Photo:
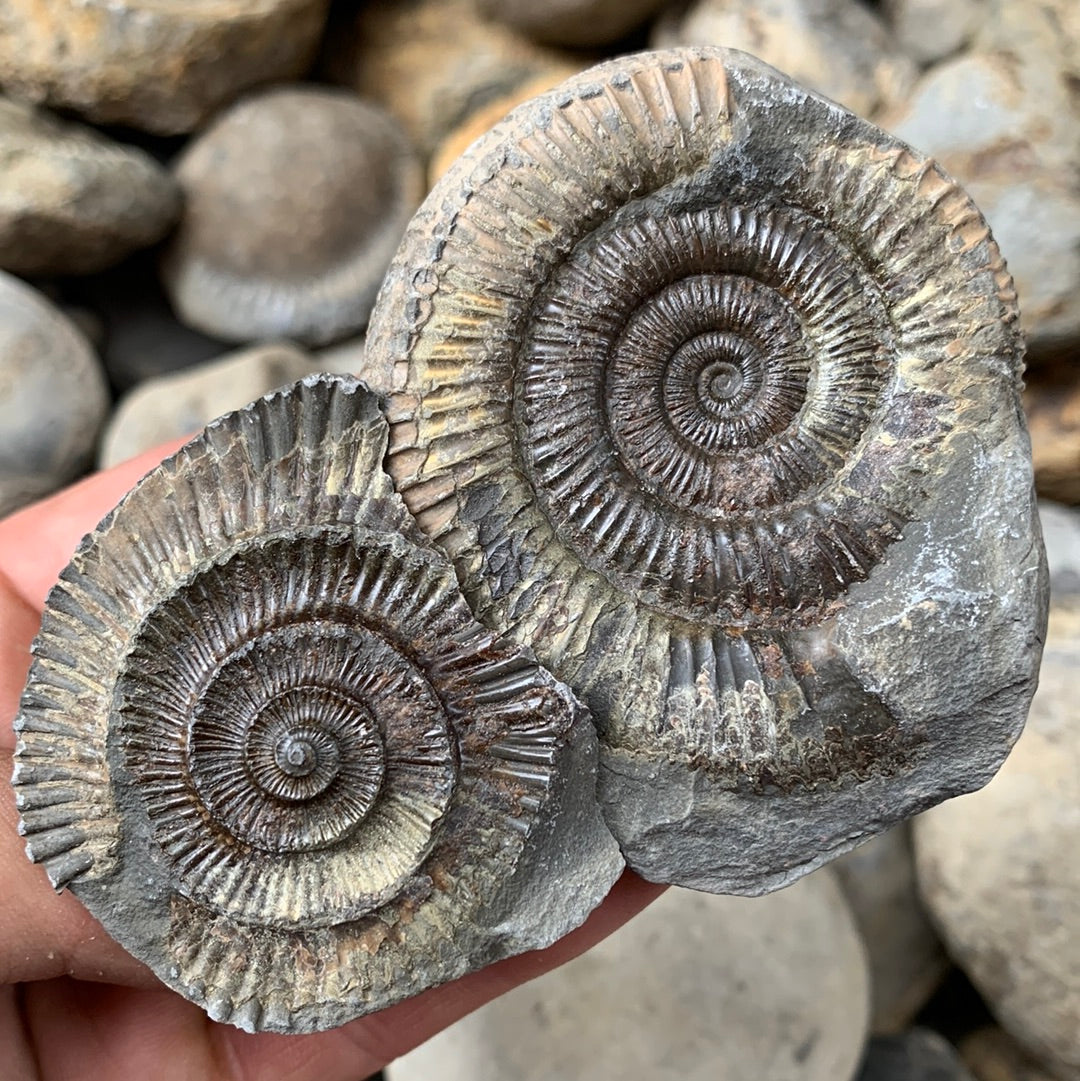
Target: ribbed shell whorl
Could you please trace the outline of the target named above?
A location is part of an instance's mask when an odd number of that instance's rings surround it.
[[[314,377],[225,417],[148,475],[84,543],[50,596],[18,722],[16,787],[28,849],[57,885],[69,885],[120,942],[213,1015],[250,1029],[302,1031],[341,1023],[509,953],[545,944],[584,918],[618,873],[618,852],[594,812],[563,863],[580,898],[547,926],[499,927],[516,911],[567,785],[588,793],[596,784],[578,704],[527,655],[473,621],[447,561],[421,538],[381,468],[387,429],[375,398],[356,381]]]
[[[592,69],[518,109],[471,148],[436,186],[417,215],[383,286],[366,343],[377,363],[397,366],[388,470],[422,529],[451,556],[477,618],[525,642],[589,704],[608,749],[681,761],[725,788],[765,793],[841,783],[901,769],[911,733],[902,733],[875,689],[841,673],[829,630],[853,586],[871,577],[928,502],[927,480],[952,453],[952,434],[970,406],[1001,387],[1015,397],[1022,348],[1011,280],[979,210],[931,160],[747,55],[720,49],[687,49],[622,58]],[[832,677],[849,680],[836,716],[821,711]]]

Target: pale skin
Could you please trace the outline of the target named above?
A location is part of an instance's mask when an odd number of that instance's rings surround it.
[[[176,441],[88,479],[0,521],[0,1027],[0,1076],[12,1081],[258,1081],[359,1081],[483,1003],[587,950],[651,902],[663,889],[627,872],[585,925],[547,950],[515,957],[332,1031],[308,1036],[251,1035],[210,1021],[201,1010],[162,985],[148,969],[125,952],[70,893],[55,894],[43,870],[27,861],[9,784],[14,738],[12,723],[30,660],[29,650],[49,590],[79,541],[144,473],[181,444]]]

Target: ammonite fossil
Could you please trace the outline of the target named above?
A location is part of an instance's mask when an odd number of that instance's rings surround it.
[[[596,805],[596,737],[579,703],[522,651],[473,620],[447,561],[420,536],[381,468],[387,428],[374,397],[355,381],[314,376],[223,418],[145,478],[83,543],[50,596],[17,724],[16,792],[30,856],[44,865],[56,887],[68,885],[124,946],[215,1017],[251,1029],[303,1032],[341,1023],[501,957],[547,944],[581,922],[618,876],[623,861]]]
[[[388,470],[421,527],[449,554],[478,619],[513,634],[586,700],[601,731],[601,799],[630,864],[647,877],[718,891],[757,892],[783,884],[901,817],[987,780],[1019,730],[1034,686],[1045,614],[1044,573],[1018,389],[1022,350],[1012,280],[977,208],[938,167],[907,146],[743,53],[705,48],[637,55],[598,66],[517,110],[472,148],[436,186],[415,218],[384,284],[367,342],[374,363],[396,365]]]

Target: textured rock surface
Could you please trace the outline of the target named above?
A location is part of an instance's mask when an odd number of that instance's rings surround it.
[[[1065,1081],[1080,1078],[1080,841],[1080,717],[1076,689],[1080,666],[1080,513],[1044,504],[1042,508],[1051,576],[1051,611],[1040,681],[1026,729],[996,778],[981,791],[946,803],[915,822],[920,886],[953,954],[991,1006],[1000,1023]]]
[[[309,64],[327,14],[328,0],[226,0],[211,4],[169,0],[86,0],[74,6],[69,0],[10,0],[0,7],[0,85],[21,97],[72,109],[99,123],[122,124],[164,134],[188,132],[247,87],[301,74]]]
[[[833,866],[851,907],[868,952],[871,976],[872,1030],[877,1033],[895,1033],[908,1025],[943,978],[949,964],[939,939],[930,924],[918,896],[909,826],[906,822],[869,841],[837,860]]]
[[[870,1041],[857,1081],[973,1081],[972,1077],[961,1061],[955,1049],[942,1036],[928,1029],[914,1029],[901,1035],[878,1037]]]
[[[179,317],[200,331],[234,341],[286,337],[321,345],[354,332],[366,323],[380,280],[423,190],[420,165],[392,119],[381,109],[343,91],[294,86],[260,92],[231,107],[189,145],[174,168],[186,198],[185,212],[163,262],[163,278]]]
[[[1004,1030],[988,1025],[970,1034],[961,1041],[960,1048],[962,1058],[977,1081],[1057,1081],[1054,1077],[1022,1048]]]
[[[107,468],[174,437],[192,435],[219,416],[238,409],[276,389],[322,369],[313,356],[287,343],[265,343],[168,376],[147,381],[136,388],[117,404],[103,435],[98,460],[99,468]]]
[[[969,190],[990,223],[1016,282],[1025,332],[1033,359],[1080,339],[1080,187],[1073,178],[1080,173],[1080,141],[1076,137],[1080,108],[1072,79],[1057,49],[966,54],[929,70],[904,104],[884,114],[880,123],[921,151],[932,155]]]
[[[346,44],[340,45],[331,65],[334,77],[382,104],[393,114],[422,154],[429,155],[469,114],[555,68],[564,67],[567,75],[581,64],[570,55],[534,44],[505,26],[479,17],[473,0],[406,0],[393,4],[368,4],[360,13]]]
[[[958,51],[972,39],[986,15],[987,0],[885,0],[884,9],[897,43],[920,64],[934,63]]]
[[[57,488],[91,465],[95,440],[108,410],[108,395],[104,375],[85,336],[44,296],[14,277],[0,272],[0,516]]]
[[[510,954],[545,946],[581,922],[617,879],[623,863],[596,804],[597,736],[579,704],[526,654],[476,624],[460,594],[451,565],[423,540],[381,469],[388,433],[376,399],[353,380],[313,377],[216,422],[145,478],[82,544],[47,604],[19,714],[13,783],[28,851],[57,887],[68,886],[124,947],[216,1018],[250,1030],[307,1031],[338,1025]]]
[[[658,24],[651,43],[658,49],[682,45],[713,45],[748,51],[802,84],[865,116],[905,95],[914,78],[913,63],[892,44],[887,29],[877,16],[857,0],[697,0],[684,15],[676,8]]]
[[[451,555],[478,618],[526,643],[588,702],[603,738],[602,799],[629,861],[645,877],[719,891],[755,892],[780,886],[913,812],[989,779],[1021,727],[1035,682],[1045,612],[1045,582],[1033,504],[1028,440],[1019,409],[1020,344],[1012,285],[979,211],[929,160],[744,54],[707,49],[629,57],[586,72],[509,116],[438,183],[417,215],[387,276],[366,342],[373,364],[395,370],[389,469],[421,527]]]
[[[386,1068],[388,1081],[605,1081],[612,1078],[690,1081],[847,1081],[856,1072],[866,1032],[868,983],[862,948],[842,895],[826,871],[769,897],[756,899],[712,897],[674,888],[611,937],[576,960],[499,998]]]
[[[612,42],[633,30],[664,6],[664,0],[548,0],[540,4],[533,0],[480,0],[479,8],[488,17],[507,24],[532,39],[555,45],[578,47],[596,46]]]
[[[1068,504],[1080,504],[1080,367],[1073,361],[1068,361],[1045,373],[1040,369],[1030,374],[1024,396],[1024,407],[1031,435],[1036,487],[1040,497]]]
[[[179,190],[166,171],[142,151],[113,142],[83,126],[62,122],[43,111],[0,97],[0,268],[23,274],[83,274],[103,269],[136,249],[150,245],[162,237],[180,211]]]

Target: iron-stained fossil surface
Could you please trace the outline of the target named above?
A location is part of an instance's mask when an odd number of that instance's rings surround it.
[[[292,1032],[330,1027],[507,955],[548,944],[583,920],[621,872],[622,858],[596,807],[596,735],[581,705],[523,650],[476,623],[462,598],[451,565],[419,533],[381,468],[388,431],[375,398],[356,381],[315,376],[221,419],[146,477],[83,543],[50,596],[19,716],[15,787],[28,849],[58,887],[68,885],[116,938],[167,982],[219,1018],[247,1028]]]
[[[388,469],[419,525],[451,558],[477,618],[525,643],[587,702],[601,731],[601,800],[630,865],[647,877],[712,890],[754,893],[780,886],[898,819],[988,780],[1018,733],[1034,688],[1045,619],[1045,570],[1032,497],[1028,441],[1018,403],[1022,347],[1012,280],[976,206],[931,160],[746,55],[713,48],[643,54],[598,66],[512,113],[441,179],[413,221],[378,299],[367,347],[376,363],[395,366]]]

